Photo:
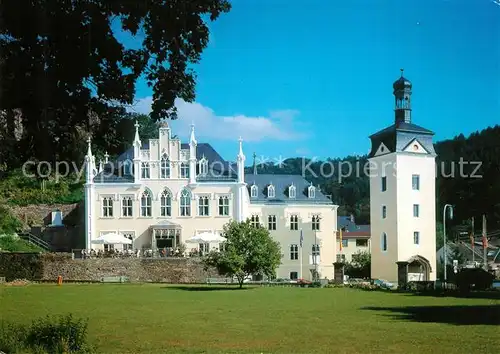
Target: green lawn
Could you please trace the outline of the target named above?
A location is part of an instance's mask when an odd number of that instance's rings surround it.
[[[64,284],[60,287],[53,285],[31,285],[23,287],[0,286],[0,318],[29,323],[33,318],[50,314],[73,314],[79,317],[88,317],[90,342],[97,346],[99,353],[209,353],[236,352],[259,353],[409,353],[493,353],[499,350],[498,331],[500,320],[500,300],[429,297],[345,289],[277,288],[252,288],[240,290],[224,289],[202,291],[192,287],[179,287],[160,285],[88,285]]]

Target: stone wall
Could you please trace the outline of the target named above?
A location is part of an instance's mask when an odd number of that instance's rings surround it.
[[[13,214],[23,223],[23,229],[28,230],[33,234],[50,244],[55,252],[68,252],[72,249],[84,248],[84,231],[85,227],[84,222],[85,217],[84,210],[84,202],[70,204],[56,204],[50,205],[46,204],[22,206],[11,206]],[[63,226],[57,227],[53,227],[49,226],[51,222],[51,212],[57,210],[62,211],[63,217]]]
[[[28,258],[18,254],[15,258],[12,253],[0,253],[0,277],[5,275],[7,282],[17,278],[24,278],[30,280],[51,280],[56,281],[58,276],[62,276],[63,281],[100,281],[102,277],[125,276],[129,278],[131,282],[156,282],[179,283],[204,283],[207,277],[217,276],[215,271],[206,272],[198,259],[171,258],[161,259],[144,259],[136,258],[114,259],[109,258],[95,259],[71,259],[71,254],[59,253],[37,254],[38,261],[33,261],[33,254],[29,257],[32,271],[18,272],[12,272],[13,269],[22,269]],[[19,273],[25,276],[15,276]],[[8,262],[15,261],[14,264]]]

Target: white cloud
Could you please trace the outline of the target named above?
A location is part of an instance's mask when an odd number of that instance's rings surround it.
[[[210,138],[221,140],[235,140],[240,136],[246,141],[279,140],[285,141],[290,140],[297,140],[305,137],[304,133],[298,133],[293,129],[298,123],[293,121],[299,113],[297,110],[279,110],[271,111],[268,116],[248,116],[241,114],[237,114],[229,116],[222,116],[218,115],[210,108],[198,103],[188,103],[181,99],[177,99],[175,104],[178,111],[178,120],[169,122],[172,127],[174,134],[186,137],[189,133],[191,124],[195,125],[196,133],[197,137]],[[152,97],[146,97],[139,100],[130,110],[135,112],[149,114],[151,110]]]

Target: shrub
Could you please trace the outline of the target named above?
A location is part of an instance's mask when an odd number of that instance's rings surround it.
[[[474,268],[470,269],[464,269],[459,272],[456,277],[455,283],[459,290],[465,292],[472,290],[486,290],[492,287],[494,278],[494,276],[486,271],[480,268]]]
[[[7,353],[11,353],[26,352],[26,350],[37,353],[94,353],[93,349],[87,342],[87,321],[74,319],[71,314],[57,318],[46,317],[42,319],[36,320],[29,326],[2,323],[0,330],[0,351]]]
[[[0,205],[0,235],[3,234],[13,234],[17,231],[18,231],[22,224],[11,212],[10,209],[3,205]]]

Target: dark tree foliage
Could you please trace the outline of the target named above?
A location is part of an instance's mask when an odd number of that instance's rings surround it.
[[[227,0],[125,0],[118,1],[101,0],[3,0],[0,4],[0,82],[0,110],[5,111],[20,109],[22,113],[23,138],[17,145],[23,146],[17,152],[21,161],[29,158],[50,161],[58,154],[60,158],[73,158],[77,126],[96,135],[113,124],[120,112],[120,108],[114,107],[133,103],[136,82],[139,77],[144,77],[153,90],[152,119],[156,121],[162,118],[176,118],[175,99],[180,98],[191,103],[195,97],[195,75],[191,65],[200,61],[200,55],[208,43],[209,31],[206,20],[215,21],[220,14],[229,11],[230,5]],[[136,38],[139,45],[129,48],[118,40],[116,33],[120,29]],[[10,120],[6,126],[13,126]]]
[[[467,138],[461,135],[449,140],[442,141],[435,144],[435,149],[438,155],[436,162],[437,177],[436,186],[436,207],[438,223],[442,218],[442,209],[445,203],[454,205],[454,220],[447,221],[447,228],[450,232],[449,236],[457,234],[453,230],[463,229],[470,230],[470,218],[475,217],[475,233],[480,233],[482,214],[486,214],[488,221],[488,229],[492,231],[500,229],[500,126],[495,126],[472,134]],[[342,159],[330,159],[326,161],[315,161],[310,164],[310,160],[299,158],[286,159],[284,167],[270,163],[263,166],[258,166],[258,173],[282,174],[289,173],[302,175],[307,179],[320,186],[323,193],[331,196],[333,202],[339,205],[339,215],[354,215],[358,224],[370,223],[369,188],[369,181],[364,169],[367,160],[367,156],[349,156]],[[249,167],[246,173],[252,173],[253,168]]]

